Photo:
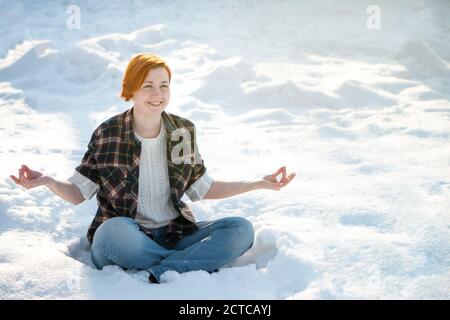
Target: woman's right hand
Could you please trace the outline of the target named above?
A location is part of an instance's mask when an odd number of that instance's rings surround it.
[[[22,166],[19,170],[19,176],[18,178],[13,175],[10,175],[10,177],[15,183],[24,187],[27,189],[29,189],[43,185],[45,185],[49,182],[50,178],[50,177],[44,175],[40,172],[32,170],[27,166],[26,165],[22,165]]]

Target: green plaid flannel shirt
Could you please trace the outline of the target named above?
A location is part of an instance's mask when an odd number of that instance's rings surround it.
[[[111,218],[121,216],[135,218],[137,207],[141,142],[134,136],[133,123],[133,107],[109,119],[96,128],[91,137],[87,151],[83,157],[80,165],[75,168],[78,172],[100,186],[97,196],[98,209],[87,233],[88,241],[92,243],[95,231],[101,224]],[[171,199],[176,210],[180,212],[179,216],[171,221],[168,227],[166,235],[166,243],[168,247],[172,247],[186,234],[190,234],[198,230],[195,219],[191,210],[187,204],[181,200],[184,193],[191,185],[205,173],[206,169],[197,149],[194,124],[187,119],[162,111],[162,117],[166,130],[166,145]]]

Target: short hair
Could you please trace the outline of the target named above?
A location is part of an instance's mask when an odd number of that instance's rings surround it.
[[[159,57],[153,54],[138,54],[131,59],[129,63],[125,72],[124,78],[122,82],[122,88],[121,97],[126,101],[130,101],[132,98],[134,93],[139,90],[147,75],[150,70],[160,67],[164,67],[168,73],[170,83],[171,77],[171,71],[169,67],[165,61]]]

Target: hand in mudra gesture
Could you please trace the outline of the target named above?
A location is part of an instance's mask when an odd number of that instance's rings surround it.
[[[269,189],[278,191],[282,188],[288,185],[296,175],[295,173],[291,173],[290,175],[286,177],[286,166],[284,166],[280,168],[275,172],[269,175],[266,175],[260,183],[261,183],[261,187],[265,189]],[[277,177],[280,174],[282,174],[281,178],[278,182]]]
[[[44,175],[40,172],[32,170],[27,166],[26,165],[22,165],[22,166],[19,170],[19,174],[18,178],[13,175],[10,175],[10,177],[15,183],[24,187],[27,189],[29,189],[43,185],[45,185],[48,183],[49,177]]]

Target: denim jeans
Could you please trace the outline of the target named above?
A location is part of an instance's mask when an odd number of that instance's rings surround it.
[[[151,230],[153,239],[146,235],[134,219],[125,217],[116,217],[108,220],[100,225],[96,231],[91,249],[91,256],[96,268],[101,269],[107,265],[115,264],[127,269],[136,269],[145,270],[154,275],[158,282],[164,272],[171,270],[181,273],[196,270],[202,270],[212,273],[229,263],[246,252],[253,245],[254,237],[254,232],[252,224],[244,218],[238,217],[229,217],[211,221],[202,221],[197,223],[199,230],[192,234],[184,236],[173,249],[167,248],[164,243],[164,238],[167,227],[163,227]]]

